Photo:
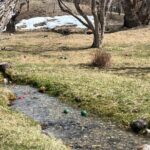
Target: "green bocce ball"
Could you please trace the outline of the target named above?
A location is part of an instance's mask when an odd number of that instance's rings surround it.
[[[69,109],[64,109],[63,113],[64,111],[64,114],[68,114],[69,113]]]
[[[81,112],[81,116],[86,117],[87,117],[88,114],[87,111],[83,110]]]

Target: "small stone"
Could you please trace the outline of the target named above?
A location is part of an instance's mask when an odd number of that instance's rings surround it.
[[[81,103],[81,98],[78,96],[76,96],[75,99],[75,101],[79,103],[80,101]]]
[[[12,84],[12,81],[9,81],[9,84]]]
[[[86,117],[87,117],[88,114],[87,111],[83,110],[81,112],[81,116]]]
[[[1,72],[5,73],[7,69],[11,67],[9,63],[7,62],[3,62],[1,63],[0,64],[0,72]]]
[[[47,35],[42,36],[45,38],[49,36]]]
[[[7,48],[5,47],[1,47],[0,50],[5,50]]]
[[[62,59],[66,59],[68,58],[64,56],[62,56],[58,58]]]
[[[48,124],[46,123],[42,123],[41,125],[41,129],[44,130],[48,128]]]
[[[9,82],[7,78],[4,78],[3,83],[4,81],[4,85],[7,85]]]
[[[23,96],[20,96],[19,95],[18,100],[22,100],[26,97]]]
[[[11,107],[13,104],[12,102],[9,102],[7,106]]]
[[[145,120],[141,119],[139,120],[133,121],[130,125],[131,128],[133,132],[138,133],[143,130],[147,128],[147,122]]]
[[[38,97],[34,96],[33,95],[32,99],[38,99]]]
[[[137,148],[137,150],[150,150],[150,145],[145,144]]]
[[[45,93],[46,92],[46,88],[43,86],[39,88],[39,92],[41,93]]]
[[[148,127],[150,130],[150,121],[148,121]]]
[[[94,149],[99,148],[101,148],[101,145],[92,145],[93,150]]]
[[[150,137],[150,129],[145,129],[145,132],[148,137]]]
[[[26,92],[23,92],[24,95],[28,95],[30,93]]]
[[[69,109],[64,109],[63,113],[68,114],[70,112]]]

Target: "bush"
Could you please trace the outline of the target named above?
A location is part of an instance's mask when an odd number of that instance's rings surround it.
[[[97,52],[95,53],[93,59],[92,57],[92,61],[91,65],[95,67],[103,68],[111,66],[110,65],[111,59],[111,55],[110,54],[105,52],[101,50],[97,50],[99,51],[95,51]]]

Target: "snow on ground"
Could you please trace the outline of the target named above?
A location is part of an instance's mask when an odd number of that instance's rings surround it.
[[[87,28],[82,24],[77,20],[77,19],[72,16],[68,15],[64,15],[64,16],[46,17],[38,17],[32,18],[25,20],[25,19],[21,21],[17,24],[16,25],[16,29],[19,30],[34,30],[43,28],[54,29],[55,27],[62,26],[68,26],[73,25],[77,27],[75,28],[84,28],[82,29]],[[92,16],[88,16],[88,17],[93,23],[93,18]],[[84,20],[80,15],[79,17],[83,20]]]

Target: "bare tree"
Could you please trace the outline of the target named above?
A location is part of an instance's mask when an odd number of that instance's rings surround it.
[[[124,26],[131,28],[131,27],[135,27],[141,25],[148,25],[150,21],[150,0],[122,0],[122,4],[124,11],[125,15],[124,22]]]
[[[81,0],[74,0],[73,3],[79,15],[83,17],[82,18],[80,17],[76,14],[67,6],[63,0],[58,0],[58,3],[62,11],[63,11],[73,16],[84,25],[89,29],[92,30],[93,36],[93,42],[92,47],[97,48],[98,48],[102,45],[103,39],[105,28],[107,13],[109,9],[112,2],[112,0],[90,0],[90,4],[89,4],[91,9],[91,13],[92,13],[94,19],[94,23],[90,20],[86,14],[81,8],[80,3],[81,5]]]
[[[29,0],[19,0],[18,6],[17,9],[14,10],[14,13],[12,17],[7,25],[6,30],[8,32],[12,32],[10,33],[15,32],[15,26],[17,17],[20,15],[22,8],[24,5],[27,5],[27,10],[29,10]]]
[[[0,32],[1,32],[6,28],[8,29],[5,29],[9,32],[14,32],[15,30],[15,22],[17,17],[20,13],[22,8],[26,3],[27,5],[27,9],[29,9],[29,0],[1,0],[0,3]]]
[[[0,31],[3,31],[6,26],[7,25],[14,14],[14,10],[17,4],[18,0],[6,0],[8,1],[2,0],[0,3]]]

